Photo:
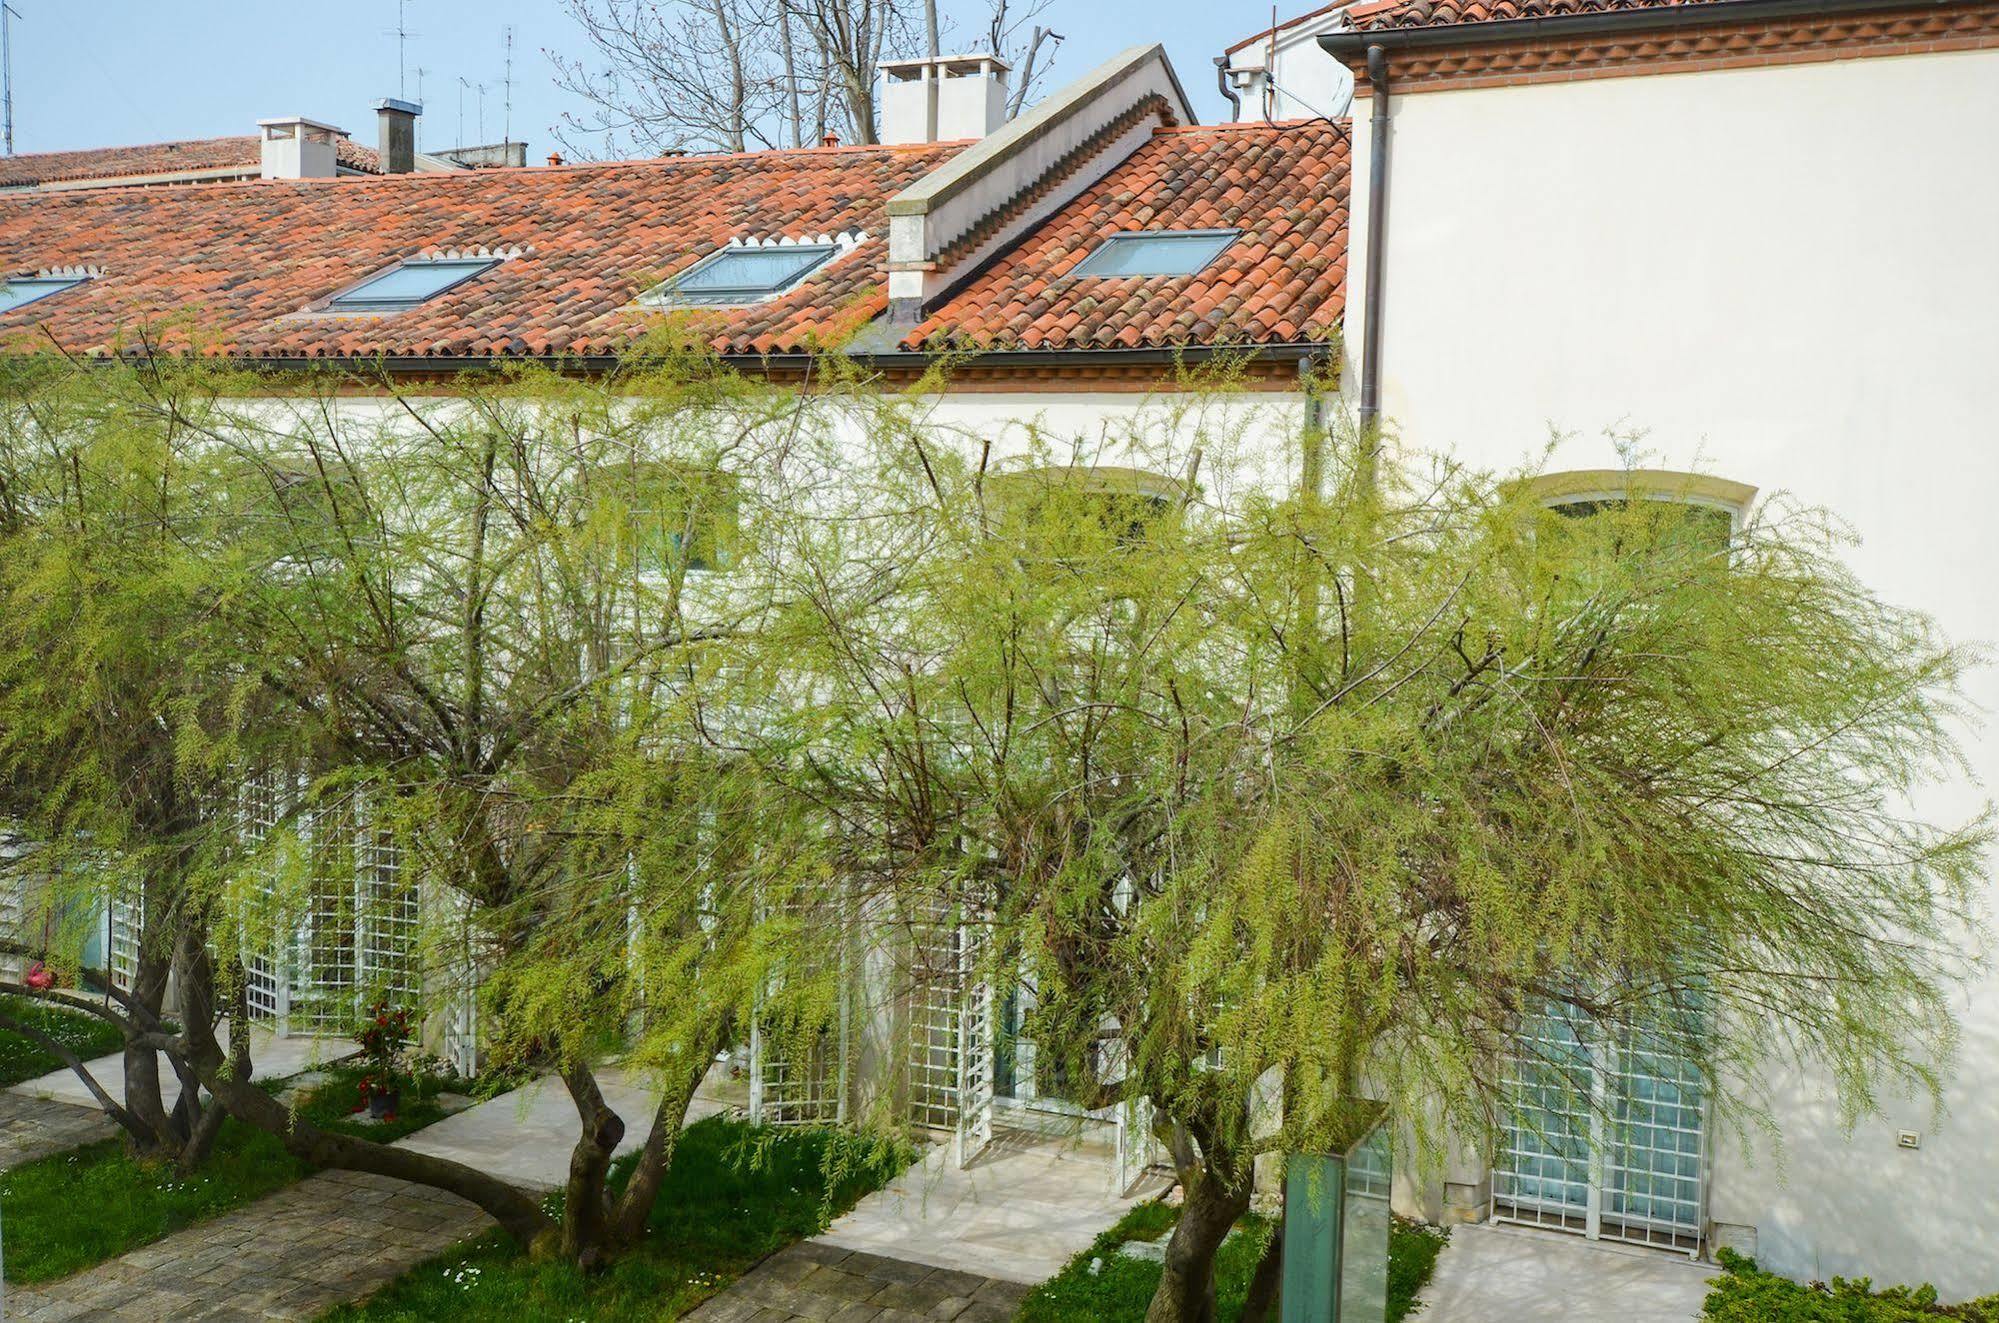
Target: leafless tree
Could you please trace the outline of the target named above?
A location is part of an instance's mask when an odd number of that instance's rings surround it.
[[[937,0],[561,0],[588,40],[589,51],[572,57],[550,51],[558,85],[584,99],[590,110],[568,116],[552,130],[565,147],[582,158],[696,149],[740,150],[817,144],[831,128],[852,143],[880,140],[874,93],[883,60],[916,53],[940,54],[952,43],[953,17]],[[1002,54],[1016,69],[1008,115],[1018,115],[1044,77],[1061,36],[1040,22],[1055,0],[970,0],[978,12],[971,48]]]
[[[572,58],[550,51],[558,85],[580,96],[591,108],[585,116],[569,115],[553,131],[564,146],[580,156],[638,154],[690,149],[742,150],[799,143],[795,132],[787,142],[774,119],[787,73],[778,58],[785,36],[781,0],[691,0],[662,4],[644,0],[562,0],[589,42],[590,56]]]

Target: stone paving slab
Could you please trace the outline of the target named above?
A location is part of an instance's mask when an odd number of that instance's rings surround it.
[[[52,1155],[117,1135],[119,1129],[99,1108],[0,1091],[0,1172]]]
[[[933,1146],[916,1165],[861,1200],[818,1240],[839,1247],[1031,1285],[1050,1278],[1140,1200],[1159,1194],[1168,1182],[1151,1178],[1129,1192],[1112,1189],[1112,1151],[1100,1142],[1004,1131],[968,1168],[958,1168],[947,1145]]]
[[[1003,1323],[1012,1318],[1031,1286],[809,1241],[795,1244],[763,1261],[722,1293],[688,1314],[688,1323]]]
[[[417,1263],[495,1225],[474,1205],[441,1191],[367,1173],[326,1170],[251,1204],[54,1283],[7,1289],[7,1323],[80,1323],[84,1320],[285,1320],[314,1318],[331,1307],[376,1291]]]
[[[1699,1318],[1714,1267],[1661,1251],[1588,1242],[1578,1237],[1524,1228],[1479,1224],[1454,1227],[1432,1279],[1420,1296],[1422,1320],[1476,1320],[1480,1323],[1539,1323],[1557,1315],[1568,1323],[1692,1323]]]

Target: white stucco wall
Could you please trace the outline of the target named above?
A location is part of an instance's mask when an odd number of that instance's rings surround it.
[[[1394,99],[1383,355],[1384,413],[1409,444],[1500,466],[1526,459],[1556,430],[1567,433],[1552,468],[1615,466],[1604,428],[1641,428],[1663,466],[1702,469],[1833,509],[1864,538],[1851,561],[1886,598],[1930,610],[1957,640],[1998,641],[1999,491],[1999,50],[1405,95]],[[1755,1225],[1766,1265],[1804,1278],[1869,1272],[1879,1280],[1934,1280],[1949,1298],[1999,1290],[1999,979],[1987,979],[1965,998],[1962,1059],[1940,1124],[1921,1100],[1887,1100],[1887,1115],[1842,1136],[1817,1080],[1790,1083],[1779,1111],[1788,1164],[1725,1149],[1716,1155],[1711,1211],[1715,1220]],[[1969,816],[1987,793],[1968,783],[1937,790],[1921,809],[1945,820]],[[1365,227],[1368,126],[1366,104],[1356,104],[1353,216]],[[1969,757],[1985,787],[1999,787],[1999,732],[1973,733]],[[1999,710],[1999,673],[1978,673],[1972,697]],[[1364,265],[1364,232],[1349,265],[1356,302]],[[1919,1151],[1897,1148],[1899,1129],[1922,1132]],[[1358,306],[1349,312],[1349,345],[1360,346]]]

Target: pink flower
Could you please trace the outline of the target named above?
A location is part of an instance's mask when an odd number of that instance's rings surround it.
[[[36,961],[26,974],[25,981],[27,986],[39,990],[47,990],[54,986],[55,978],[52,972],[48,970],[42,962]]]

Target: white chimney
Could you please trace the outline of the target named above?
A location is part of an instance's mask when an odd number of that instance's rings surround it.
[[[882,141],[888,145],[985,138],[1006,122],[1010,65],[996,55],[964,55],[885,62],[882,66],[884,76]]]
[[[261,176],[266,179],[332,178],[338,173],[337,144],[347,133],[332,125],[302,117],[259,120],[261,143]]]

